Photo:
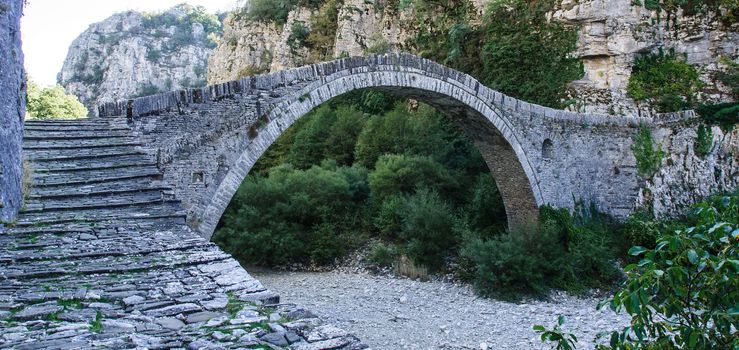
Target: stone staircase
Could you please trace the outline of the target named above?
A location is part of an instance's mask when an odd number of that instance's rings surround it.
[[[250,349],[365,349],[355,337],[333,326],[325,325],[313,314],[294,305],[279,303],[279,297],[265,288],[228,255],[190,230],[185,223],[185,212],[174,197],[172,189],[163,181],[155,159],[138,140],[122,118],[102,119],[26,121],[23,150],[32,170],[31,186],[23,208],[16,222],[0,224],[0,348],[32,349],[127,348]]]

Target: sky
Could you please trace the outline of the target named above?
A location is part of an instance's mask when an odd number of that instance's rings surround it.
[[[147,12],[160,11],[184,2],[194,5],[202,5],[212,12],[231,10],[236,6],[237,0],[28,0],[28,4],[24,10],[24,15],[21,20],[21,30],[25,60],[25,64],[29,77],[41,85],[56,85],[56,77],[62,66],[69,47],[74,39],[92,24],[103,20],[115,13],[130,10],[135,10]]]

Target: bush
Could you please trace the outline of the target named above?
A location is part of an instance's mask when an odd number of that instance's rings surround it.
[[[399,236],[402,243],[403,251],[416,263],[428,268],[433,271],[440,271],[446,264],[446,259],[455,255],[458,239],[453,233],[455,217],[450,206],[441,199],[438,194],[432,191],[423,190],[408,198],[403,215],[403,224]]]
[[[631,148],[635,156],[638,174],[644,177],[650,177],[659,169],[664,153],[662,150],[661,145],[655,147],[651,131],[647,125],[641,125],[637,133],[634,137]]]
[[[196,43],[192,34],[192,26],[196,23],[202,25],[205,33],[204,40],[206,45],[211,46],[216,43],[212,40],[218,37],[222,31],[222,26],[221,22],[216,15],[208,13],[206,9],[202,6],[193,6],[186,4],[181,4],[172,8],[174,11],[169,11],[161,13],[145,13],[142,27],[146,30],[156,30],[154,35],[160,37],[164,35],[162,27],[176,26],[176,33],[170,41],[169,49],[173,51],[183,46]],[[175,12],[179,12],[183,15],[176,15]]]
[[[270,170],[267,177],[249,177],[238,190],[222,220],[223,224],[217,231],[213,239],[243,262],[272,266],[295,262],[325,264],[341,257],[356,245],[356,233],[341,225],[347,216],[361,209],[361,194],[357,195],[357,181],[361,182],[361,172],[337,168],[331,164],[327,163],[307,170],[298,170],[288,165],[279,166]]]
[[[514,299],[520,297],[521,293],[542,294],[548,289],[548,284],[544,277],[554,272],[554,261],[563,254],[555,233],[550,230],[543,230],[537,233],[532,228],[511,233],[507,233],[485,240],[477,238],[466,243],[460,253],[463,258],[471,260],[475,266],[473,284],[477,293],[484,296],[496,296],[506,299]]]
[[[490,233],[504,231],[507,226],[506,214],[502,199],[494,180],[490,174],[481,173],[476,180],[472,192],[472,197],[465,211],[469,217],[469,221],[473,229],[484,232]]]
[[[629,251],[632,255],[641,257],[640,263],[627,266],[628,279],[610,301],[610,308],[617,311],[624,310],[631,316],[631,327],[612,333],[610,348],[617,349],[637,348],[643,346],[662,349],[722,349],[737,348],[739,344],[735,331],[739,326],[739,246],[736,242],[739,237],[739,197],[731,196],[696,205],[694,217],[697,221],[694,227],[674,232],[665,232],[658,240],[654,249],[636,246]]]
[[[311,32],[309,28],[304,25],[306,24],[300,21],[297,21],[292,24],[290,34],[287,40],[288,47],[293,55],[298,55],[300,48],[305,46],[305,42]]]
[[[373,200],[377,203],[382,203],[385,199],[398,194],[414,194],[418,188],[430,189],[439,192],[447,198],[453,197],[458,185],[456,181],[445,168],[429,157],[419,156],[391,155],[384,155],[379,158],[374,171],[369,174],[369,185]]]
[[[570,82],[581,78],[584,73],[582,61],[572,55],[576,48],[578,34],[576,29],[549,19],[549,15],[557,1],[550,0],[536,1],[512,0],[493,1],[486,10],[482,54],[482,80],[486,85],[517,98],[547,106],[559,108],[563,106],[567,86]]]
[[[627,87],[627,95],[632,98],[638,103],[644,102],[659,112],[672,112],[693,107],[695,103],[697,93],[703,84],[700,80],[698,71],[692,66],[676,56],[674,51],[665,52],[661,50],[656,53],[648,54],[637,57],[634,63]]]
[[[702,105],[696,108],[696,112],[710,125],[717,125],[721,127],[721,129],[727,132],[732,130],[737,123],[739,123],[739,103],[735,102],[729,102],[731,103],[726,103],[710,105]]]
[[[402,222],[406,201],[405,197],[401,195],[394,195],[394,196],[387,198],[382,202],[373,219],[374,225],[381,237],[386,239],[395,240],[402,227]]]
[[[489,171],[484,161],[470,139],[459,131],[446,116],[426,105],[420,105],[417,111],[409,111],[406,104],[397,104],[393,109],[382,115],[371,116],[358,138],[355,151],[356,161],[366,167],[371,168],[375,165],[379,157],[384,154],[426,155],[446,167],[458,177],[460,183],[465,184],[467,188],[471,187],[477,173]],[[469,173],[475,174],[469,177]]]
[[[486,239],[475,237],[466,242],[461,251],[462,258],[472,262],[474,268],[473,281],[476,291],[485,296],[499,296],[505,298],[519,298],[521,293],[537,295],[541,295],[551,288],[563,289],[576,292],[608,283],[618,278],[618,272],[614,264],[616,253],[614,247],[613,228],[609,221],[596,211],[579,209],[574,216],[564,209],[557,210],[547,207],[541,207],[541,226],[537,227],[520,228],[513,232],[506,233]]]
[[[712,130],[701,123],[697,130],[697,137],[695,145],[695,151],[697,155],[704,156],[708,155],[711,151],[713,147],[713,134]]]
[[[287,158],[288,162],[299,168],[306,168],[319,163],[324,159],[333,159],[342,165],[351,165],[354,161],[354,148],[358,137],[364,125],[365,117],[354,108],[345,106],[334,109],[327,105],[323,105],[311,113],[310,119],[296,135]]]
[[[160,93],[161,91],[159,87],[151,83],[146,83],[146,84],[139,86],[138,91],[131,97],[135,98],[153,95]],[[183,85],[184,87],[184,82]]]
[[[397,258],[397,249],[393,246],[380,243],[372,244],[368,257],[368,261],[374,265],[383,268],[387,268],[393,266]]]

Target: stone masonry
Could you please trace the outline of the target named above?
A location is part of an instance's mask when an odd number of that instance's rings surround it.
[[[604,212],[625,219],[642,201],[640,191],[647,182],[637,174],[635,158],[631,149],[632,139],[642,124],[654,130],[680,130],[694,127],[698,120],[692,111],[653,117],[616,116],[556,110],[517,100],[487,88],[470,76],[421,58],[406,54],[348,58],[191,90],[185,90],[103,105],[100,110],[100,116],[126,116],[142,142],[154,148],[158,166],[187,211],[188,223],[205,237],[210,237],[231,198],[255,162],[280,135],[298,119],[314,108],[334,97],[359,89],[380,89],[425,102],[448,114],[474,140],[487,162],[501,192],[511,226],[535,220],[539,206],[546,204],[571,210],[577,201],[591,202]],[[725,176],[735,178],[738,171],[737,162],[730,157]],[[736,181],[726,181],[714,187],[713,192],[736,188]]]
[[[0,231],[0,348],[20,349],[280,349],[308,350],[365,348],[355,337],[335,327],[325,324],[313,314],[292,304],[280,303],[279,297],[253,278],[232,258],[185,226],[185,214],[157,167],[157,162],[131,132],[124,118],[107,119],[34,121],[26,122],[23,149],[33,167],[32,185],[24,207],[14,225]]]
[[[21,206],[22,198],[21,188],[22,176],[21,145],[25,112],[25,78],[23,53],[21,49],[20,20],[23,8],[23,0],[0,0],[0,92],[0,146],[0,228],[6,222],[12,221]]]

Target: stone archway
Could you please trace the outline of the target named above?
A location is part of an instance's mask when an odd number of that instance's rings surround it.
[[[640,124],[655,127],[670,127],[671,123],[693,118],[692,112],[648,118],[582,113],[557,110],[517,100],[486,87],[470,76],[431,61],[407,54],[388,54],[379,56],[353,57],[301,67],[196,89],[178,91],[101,105],[99,114],[103,117],[123,116],[155,158],[163,178],[185,210],[189,225],[209,239],[233,195],[256,161],[279,136],[298,119],[322,103],[348,92],[366,89],[380,89],[428,103],[450,116],[473,140],[485,158],[501,192],[509,219],[509,224],[514,226],[538,219],[538,207],[545,204],[560,208],[574,209],[575,201],[591,202],[603,212],[622,219],[632,213],[639,198],[640,181],[630,147]]]
[[[239,186],[259,158],[292,124],[315,108],[331,99],[352,91],[367,89],[387,90],[399,96],[411,98],[427,103],[448,115],[471,137],[486,161],[501,193],[511,227],[536,222],[538,218],[538,207],[543,204],[537,178],[520,142],[512,131],[513,126],[503,113],[457,82],[427,76],[419,72],[397,72],[393,74],[369,71],[356,73],[325,81],[319,86],[308,86],[257,118],[265,124],[258,128],[250,128],[251,140],[225,176],[204,211],[199,229],[206,238],[211,237],[219,220]]]

